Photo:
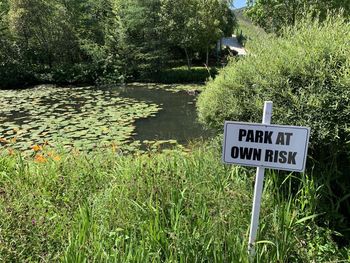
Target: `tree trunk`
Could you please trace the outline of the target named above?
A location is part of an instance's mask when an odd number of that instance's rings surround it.
[[[209,64],[209,45],[207,45],[206,50],[206,65],[208,68]]]
[[[184,49],[186,56],[188,69],[190,70],[191,68],[191,63],[187,48],[185,47]]]

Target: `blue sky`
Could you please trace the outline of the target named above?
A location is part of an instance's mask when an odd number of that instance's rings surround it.
[[[246,6],[246,0],[235,0],[234,3],[234,8],[240,8],[244,6]]]

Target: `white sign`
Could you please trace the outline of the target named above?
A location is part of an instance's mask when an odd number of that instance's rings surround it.
[[[268,168],[300,172],[304,172],[305,168],[310,131],[310,128],[304,127],[260,124],[234,122],[226,121],[224,131],[223,156],[223,160],[225,163]]]

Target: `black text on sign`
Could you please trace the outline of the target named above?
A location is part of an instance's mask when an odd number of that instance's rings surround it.
[[[275,169],[302,172],[305,168],[310,129],[305,127],[286,126],[278,125],[253,124],[234,122],[225,122],[223,153],[223,161],[226,163],[236,164],[259,167],[263,167]]]

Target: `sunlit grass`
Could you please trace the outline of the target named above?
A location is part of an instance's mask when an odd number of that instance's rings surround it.
[[[215,147],[195,145],[191,151],[178,150],[138,155],[121,156],[111,150],[90,154],[75,152],[68,153],[40,150],[25,158],[16,153],[9,155],[8,151],[3,151],[0,160],[0,260],[4,262],[40,261],[47,262],[61,261],[68,262],[248,262],[247,244],[254,180],[254,169],[225,166],[221,163],[220,153]],[[315,211],[320,189],[309,175],[283,175],[269,171],[266,176],[256,257],[256,262],[323,262],[347,259],[347,250],[339,250],[331,238],[331,230],[318,227],[315,222],[319,215]],[[38,153],[44,157],[46,162],[35,162]]]

